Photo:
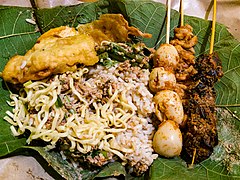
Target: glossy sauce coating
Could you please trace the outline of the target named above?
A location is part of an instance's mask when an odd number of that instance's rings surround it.
[[[167,157],[172,157],[180,155],[182,148],[182,135],[180,130],[178,126],[175,122],[171,120],[166,120],[168,121],[165,121],[160,124],[158,129],[154,136],[153,141],[153,147],[155,151],[156,152],[160,155]]]
[[[181,124],[183,120],[184,116],[184,112],[182,103],[180,98],[178,94],[175,92],[171,90],[161,90],[163,91],[159,91],[154,97],[155,107],[156,115],[160,121],[166,120],[169,119],[174,121],[179,124]]]
[[[174,74],[168,71],[164,70],[164,68],[162,67],[158,67],[153,69],[150,75],[149,82],[149,87],[151,90],[151,91],[156,93],[157,92],[161,90],[167,89],[171,89],[175,87],[176,85],[176,79]]]

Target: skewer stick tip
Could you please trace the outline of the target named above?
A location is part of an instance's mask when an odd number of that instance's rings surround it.
[[[166,30],[166,44],[169,44],[170,34],[170,25],[171,11],[171,0],[167,0],[167,15],[166,19],[167,17]]]
[[[190,165],[190,168],[192,168],[194,164],[196,155],[196,148],[194,148],[193,154],[192,161]]]
[[[210,49],[209,54],[212,54],[213,53],[214,41],[215,36],[215,32],[216,26],[215,28],[216,24],[216,5],[217,7],[216,3],[217,4],[216,0],[214,0],[213,3],[213,14],[212,25],[211,36],[210,45]]]
[[[180,26],[183,26],[184,24],[184,4],[183,0],[180,0]]]

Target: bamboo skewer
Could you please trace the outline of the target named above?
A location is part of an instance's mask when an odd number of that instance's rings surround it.
[[[214,0],[213,3],[213,14],[212,25],[211,38],[210,43],[210,47],[209,54],[212,54],[213,52],[214,43],[215,33],[216,18],[216,5],[217,7],[216,3],[217,4],[216,0]]]
[[[167,0],[167,15],[166,19],[167,17],[166,26],[166,44],[169,44],[170,34],[170,23],[171,9],[171,0]]]
[[[184,24],[184,11],[183,8],[184,10],[184,5],[183,0],[180,0],[180,26],[183,26]]]
[[[193,153],[192,161],[190,167],[193,167],[196,155],[196,148],[194,148]]]

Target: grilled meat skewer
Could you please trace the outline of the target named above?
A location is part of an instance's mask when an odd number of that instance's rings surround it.
[[[194,163],[198,163],[208,158],[212,153],[214,148],[218,143],[217,129],[216,126],[217,122],[215,108],[215,102],[216,94],[214,89],[214,85],[223,75],[223,73],[220,59],[219,58],[216,53],[209,55],[204,55],[198,58],[194,67],[198,72],[191,78],[192,84],[188,88],[187,92],[188,100],[187,104],[185,106],[185,111],[188,117],[185,125],[182,130],[183,136],[183,146],[182,157],[189,163],[194,159]],[[194,151],[196,151],[195,158],[194,155]]]

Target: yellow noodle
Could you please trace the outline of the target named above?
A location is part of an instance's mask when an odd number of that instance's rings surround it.
[[[115,154],[123,160],[125,160],[126,159],[122,153],[116,150],[113,150],[110,146],[109,141],[106,141],[111,138],[114,139],[115,139],[115,136],[111,134],[109,134],[107,135],[102,139],[104,139],[104,143],[103,150],[105,150],[113,153],[114,154]]]
[[[113,149],[117,150],[127,153],[133,153],[134,151],[134,149],[133,148],[129,148],[121,147],[116,141],[110,140],[109,142],[112,148],[115,148]]]
[[[19,95],[13,94],[11,93],[10,95],[10,99],[14,100],[11,102],[13,103],[9,103],[13,105],[11,106],[14,106],[14,110],[12,111],[17,111],[19,107],[18,106],[18,98],[17,100],[18,96]]]
[[[61,115],[60,111],[61,111],[58,107],[57,109],[54,105],[53,110],[54,114],[54,118],[53,118],[51,126],[51,130],[55,130],[59,123],[59,121],[63,120],[60,118],[60,113]]]
[[[56,76],[51,83],[35,82],[25,85],[24,89],[27,94],[25,98],[12,94],[11,97],[12,101],[8,103],[15,107],[13,113],[7,112],[8,117],[4,118],[12,125],[11,129],[15,136],[23,133],[27,129],[31,131],[31,134],[27,140],[28,144],[34,139],[42,138],[45,141],[50,142],[53,147],[60,138],[67,138],[70,142],[70,151],[77,150],[82,153],[87,153],[91,151],[96,147],[110,152],[118,156],[123,160],[127,160],[123,153],[133,153],[133,147],[127,148],[117,143],[115,138],[116,134],[126,131],[128,127],[127,122],[134,116],[136,107],[132,104],[129,104],[126,95],[128,89],[132,88],[131,86],[122,91],[115,89],[114,92],[112,86],[109,87],[108,92],[110,96],[107,102],[103,104],[95,102],[88,102],[88,101],[75,87],[75,80],[82,80],[84,74],[88,73],[88,68],[84,68],[70,75],[68,73],[70,90],[60,95],[62,86],[59,79],[61,75]],[[74,108],[79,108],[79,113],[68,114],[69,117],[65,117],[67,111],[55,106],[59,94],[63,100],[65,96],[70,99],[74,98],[77,104],[72,105],[73,101],[68,103]],[[35,108],[38,114],[29,115],[24,106],[25,102],[31,108]],[[95,114],[89,110],[89,103],[91,103],[95,109]],[[18,130],[17,132],[13,126],[18,126]]]
[[[13,119],[8,116],[5,116],[4,119],[5,120],[9,123],[13,125],[14,126],[18,126],[18,124],[17,123],[13,121]],[[8,115],[9,115],[9,114],[8,113]]]
[[[45,135],[49,134],[53,131],[51,130],[47,130],[43,129],[39,132],[35,132],[37,133],[35,134],[30,135],[31,139],[36,139],[40,138]]]
[[[13,119],[18,125],[20,131],[23,132],[24,132],[24,127],[21,121],[22,119],[23,116],[24,118],[25,113],[23,109],[25,107],[22,105],[17,107],[19,108],[14,110],[14,115]]]
[[[51,85],[46,84],[46,88],[39,90],[35,91],[34,95],[30,97],[32,98],[29,100],[30,107],[31,106],[35,106],[36,102],[36,99],[43,94],[47,94],[47,92],[49,92],[53,90],[53,89],[59,85],[58,83],[54,82],[50,84]]]
[[[114,112],[110,112],[106,115],[108,116],[106,117],[108,121],[106,121],[108,125],[109,126],[113,126],[114,124],[115,119],[115,115]]]
[[[74,94],[78,97],[80,101],[85,102],[83,103],[87,104],[87,101],[81,96],[79,92],[75,89],[74,84],[73,78],[70,78],[69,82],[72,93]]]
[[[80,107],[81,111],[81,118],[84,118],[86,114],[85,115],[87,107],[87,106],[86,102],[84,106],[83,104],[81,108]]]
[[[112,87],[111,84],[108,90],[109,95],[112,96],[113,95],[112,91]]]
[[[14,136],[18,136],[22,134],[18,132],[17,132],[13,124],[11,127],[10,125],[10,129]]]
[[[57,91],[55,90],[53,90],[51,94],[52,95],[52,99],[49,103],[48,101],[48,105],[47,103],[48,107],[52,107],[55,103],[56,102],[58,97],[57,96]]]
[[[46,122],[47,122],[48,118],[49,112],[45,110],[46,111],[40,110],[42,111],[38,112],[38,120],[40,123],[37,127],[36,131],[40,131]],[[42,120],[41,118],[42,114],[44,118]]]
[[[74,151],[76,147],[76,143],[77,144],[75,140],[72,136],[69,135],[66,137],[70,140],[71,144],[71,145],[69,149],[70,151]],[[82,152],[81,150],[80,152]]]

